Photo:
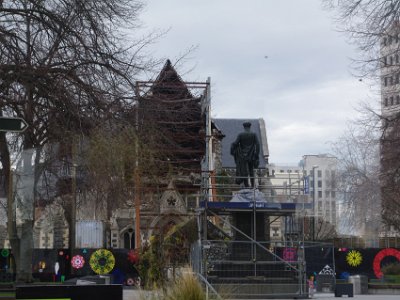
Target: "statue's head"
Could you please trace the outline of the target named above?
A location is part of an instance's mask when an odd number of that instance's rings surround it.
[[[245,122],[244,121],[243,126],[245,129],[247,128],[248,130],[251,126],[251,123],[249,122]]]

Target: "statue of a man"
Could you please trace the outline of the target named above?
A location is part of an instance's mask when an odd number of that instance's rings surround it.
[[[236,177],[237,175],[236,183],[240,185],[243,181],[245,187],[249,187],[248,177],[250,177],[251,186],[254,187],[254,169],[258,167],[259,163],[259,159],[260,145],[256,134],[250,131],[251,126],[251,122],[243,122],[244,132],[239,133],[235,141],[231,145],[231,156],[233,154],[236,165]]]

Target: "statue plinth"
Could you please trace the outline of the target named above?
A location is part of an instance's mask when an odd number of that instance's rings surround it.
[[[245,211],[241,212],[237,212],[233,213],[233,225],[248,236],[258,241],[269,241],[269,219],[267,215],[263,212],[258,212],[254,215],[254,212],[250,211]],[[257,189],[242,189],[236,193],[230,201],[231,202],[244,202],[248,203],[257,202],[261,202],[266,203],[266,196],[261,192]],[[235,240],[239,240],[248,241],[248,238],[241,234],[237,232],[235,235]],[[256,230],[256,234],[254,234],[254,229]],[[256,218],[254,221],[255,216]]]
[[[267,202],[265,194],[264,194],[257,189],[242,189],[233,195],[232,200],[231,198],[230,202]]]

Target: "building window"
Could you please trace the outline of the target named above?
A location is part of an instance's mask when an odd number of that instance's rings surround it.
[[[318,198],[322,198],[322,191],[318,191]]]
[[[322,188],[322,181],[320,180],[318,180],[318,188]]]
[[[332,191],[331,193],[331,197],[334,198],[336,197],[336,195],[335,191]]]
[[[325,198],[329,198],[330,194],[330,192],[329,191],[325,191]]]
[[[385,98],[384,103],[385,106],[388,106],[388,98]]]
[[[390,85],[393,85],[394,83],[393,77],[391,75],[390,77]]]
[[[384,38],[383,41],[384,46],[388,45],[387,44],[387,38]]]
[[[394,100],[392,95],[390,98],[390,105],[392,106],[394,104]]]
[[[273,234],[274,237],[279,237],[279,228],[275,227],[272,228]]]
[[[320,170],[318,170],[318,177],[322,177],[322,171]]]
[[[393,36],[389,35],[388,42],[389,46],[392,42],[392,37]]]
[[[396,77],[395,83],[398,84],[399,84],[399,80],[400,74],[398,73],[397,72]]]
[[[397,105],[400,104],[400,97],[398,94],[396,97],[396,103]]]
[[[384,86],[387,86],[388,80],[388,78],[386,77],[384,77]]]
[[[133,229],[130,228],[127,232],[125,232],[123,236],[124,244],[124,248],[127,249],[135,249],[135,235]]]
[[[399,64],[399,56],[397,53],[395,57],[396,59],[396,64]]]
[[[393,58],[394,57],[390,56],[389,61],[390,61],[390,65],[393,65]]]

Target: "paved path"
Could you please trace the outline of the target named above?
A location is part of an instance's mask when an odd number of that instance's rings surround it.
[[[396,299],[399,300],[400,298],[400,294],[398,295],[371,295],[367,294],[369,295],[354,295],[354,297],[350,299],[369,300],[392,300]],[[339,297],[335,297],[333,293],[331,294],[322,294],[319,293],[315,294],[313,299],[320,299],[324,300],[329,299],[335,299],[348,298],[347,296]]]
[[[151,293],[143,291],[136,290],[130,289],[124,289],[123,300],[149,300],[153,298],[150,297]],[[354,295],[354,297],[349,299],[364,300],[400,300],[400,294],[398,295]],[[313,299],[322,299],[320,300],[336,299],[336,300],[340,299],[349,298],[347,296],[339,297],[335,297],[333,293],[318,293],[314,295]],[[294,298],[287,298],[287,300],[291,300]],[[240,300],[239,298],[234,300]],[[248,298],[244,300],[249,300]],[[186,299],[189,300],[191,299]]]
[[[354,295],[353,299],[346,296],[339,297],[335,297],[333,293],[331,294],[317,294],[311,299],[318,299],[322,300],[335,299],[337,300],[342,299],[346,299],[367,300],[399,300],[400,298],[400,294],[398,295]],[[293,300],[293,298],[287,298],[285,299],[280,299],[283,300]],[[237,300],[250,300],[248,299],[234,299]]]
[[[153,297],[153,292],[146,291],[133,289],[125,289],[124,287],[123,292],[123,300],[157,300],[157,298],[155,297]]]

